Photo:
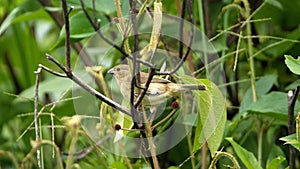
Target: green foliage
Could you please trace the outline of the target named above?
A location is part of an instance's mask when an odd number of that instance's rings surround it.
[[[225,126],[226,118],[226,111],[225,100],[220,90],[215,84],[210,81],[205,79],[196,81],[192,78],[187,76],[182,76],[181,79],[184,83],[191,84],[203,84],[207,86],[207,90],[203,91],[193,91],[196,100],[199,102],[198,106],[199,112],[198,110],[198,115],[195,134],[193,151],[195,151],[201,148],[204,142],[207,142],[209,148],[212,156],[212,158],[218,149],[223,138],[223,134]]]
[[[237,155],[241,160],[245,166],[249,169],[260,169],[262,168],[259,164],[257,160],[253,154],[245,149],[239,145],[231,138],[226,138],[226,140],[230,142],[233,147],[233,148]]]
[[[291,145],[299,151],[300,151],[300,144],[299,140],[296,139],[296,134],[291,134],[293,135],[289,135],[285,137],[280,138],[280,140],[285,141],[285,144],[289,144]]]
[[[287,135],[288,107],[287,91],[296,89],[300,84],[299,78],[300,72],[300,38],[299,17],[300,1],[270,0],[255,2],[250,0],[213,2],[204,5],[200,0],[193,3],[195,27],[210,35],[210,41],[219,56],[214,60],[212,54],[201,53],[207,48],[203,43],[183,65],[195,71],[194,77],[184,75],[179,78],[185,83],[199,83],[208,86],[206,91],[193,91],[193,95],[198,103],[197,108],[190,108],[197,113],[186,115],[179,125],[193,128],[189,131],[181,130],[187,134],[177,146],[158,156],[158,160],[162,168],[193,168],[208,167],[212,161],[217,160],[214,167],[225,168],[232,164],[227,158],[216,159],[219,152],[225,152],[235,158],[242,168],[288,168],[289,153],[288,146],[294,147],[299,155],[300,147],[296,134]],[[35,141],[33,113],[36,71],[40,63],[58,72],[57,67],[46,60],[45,53],[49,53],[61,63],[65,65],[65,26],[59,27],[50,12],[58,12],[56,17],[62,17],[61,1],[49,0],[52,5],[44,6],[38,1],[30,0],[2,0],[0,4],[0,116],[0,168],[37,168],[36,148],[42,146],[42,161],[44,168],[55,168],[64,163],[68,163],[67,167],[80,168],[150,168],[149,160],[145,158],[136,159],[117,155],[104,149],[97,147],[85,128],[77,128],[74,124],[67,126],[63,117],[72,122],[69,118],[77,112],[73,100],[84,98],[84,94],[73,98],[71,89],[82,90],[79,86],[75,86],[70,79],[60,78],[43,71],[39,87],[39,121],[41,141]],[[100,25],[111,40],[120,46],[125,44],[109,27],[119,11],[125,16],[130,14],[130,6],[127,0],[120,0],[120,11],[116,7],[115,0],[95,0],[95,11],[93,11],[93,1],[84,1],[88,13],[100,20]],[[115,132],[114,127],[116,121],[121,115],[102,102],[97,103],[101,110],[86,105],[78,107],[84,111],[92,111],[80,116],[81,123],[90,118],[97,120],[93,134],[101,133],[107,135]],[[70,27],[71,43],[85,44],[96,33],[86,17],[78,0],[67,0],[68,7],[75,6],[70,15]],[[119,63],[123,56],[114,48],[104,43],[87,44],[86,46],[100,49],[89,53],[95,63],[107,67]],[[162,5],[163,13],[180,16],[181,0],[163,0]],[[152,133],[162,132],[175,123],[174,118],[181,111],[173,111],[169,105],[158,121],[164,118],[171,112],[176,112]],[[81,58],[77,57],[80,51],[71,49],[72,67],[87,82]],[[178,55],[178,42],[168,37],[161,37],[164,41],[157,45],[161,50],[165,45],[169,48],[168,55]],[[140,11],[143,6],[153,12],[154,1],[139,1],[136,8]],[[139,50],[149,44],[150,36],[139,35]],[[82,155],[81,150],[88,150],[92,151],[79,161],[72,161]],[[140,138],[139,131],[123,132],[135,138]],[[114,84],[109,77],[102,80],[102,84],[114,86]],[[212,159],[207,157],[200,160],[205,154],[206,147],[210,152]],[[298,98],[294,110],[295,116],[300,108]],[[128,40],[129,49],[133,50],[133,37]],[[210,7],[207,18],[202,8]],[[111,142],[104,142],[105,146],[112,147]],[[123,148],[114,151],[122,155]],[[97,102],[93,99],[85,99],[86,102]],[[299,159],[296,159],[296,168],[299,168]],[[188,74],[180,69],[179,75]],[[160,66],[165,64],[157,57]],[[167,31],[172,30],[175,26],[169,26]],[[112,86],[114,95],[118,90]],[[95,110],[97,118],[91,115]],[[220,78],[227,82],[219,83]],[[94,88],[100,91],[102,86]],[[106,126],[101,125],[104,119]],[[68,132],[74,129],[79,129],[74,132]],[[215,76],[214,72],[222,72]],[[57,155],[52,159],[52,153]],[[169,25],[167,21],[162,25]],[[106,55],[99,59],[99,55]],[[181,100],[184,105],[186,100]],[[208,65],[203,66],[207,61]]]
[[[290,70],[292,72],[295,74],[300,75],[300,60],[299,56],[298,59],[294,59],[293,57],[289,55],[285,55],[285,62],[287,66]]]

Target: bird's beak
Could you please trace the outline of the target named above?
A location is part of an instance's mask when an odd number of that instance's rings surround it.
[[[112,67],[110,70],[109,69],[107,73],[112,74],[114,74],[114,69]]]

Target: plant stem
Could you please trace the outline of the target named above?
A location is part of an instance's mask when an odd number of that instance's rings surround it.
[[[35,92],[34,109],[34,119],[35,129],[36,141],[40,141],[40,133],[39,129],[38,114],[38,92],[39,86],[40,74],[42,69],[40,68],[39,67],[35,73],[36,73]],[[41,168],[42,168],[41,157],[41,149],[39,148],[37,148],[37,153],[36,151],[37,157],[38,167]]]
[[[71,143],[69,149],[69,153],[66,164],[66,169],[71,169],[72,167],[73,161],[73,157],[75,152],[77,139],[78,137],[78,132],[76,131],[74,132],[70,132],[72,137]],[[76,128],[75,130],[77,130]]]
[[[202,33],[201,38],[202,42],[202,46],[199,47],[203,49],[204,62],[206,73],[206,78],[209,79],[208,61],[207,48],[206,40],[205,35],[205,25],[204,16],[202,0],[198,0],[198,8],[199,12],[200,26]],[[206,166],[205,161],[207,149],[206,144],[207,143],[203,144],[202,151],[202,168]]]
[[[255,67],[253,53],[253,43],[252,38],[248,38],[247,40],[248,50],[249,60],[250,70],[250,74],[252,93],[252,98],[253,102],[256,102],[257,98],[257,93],[255,84],[256,80],[255,71]],[[257,157],[259,165],[263,164],[262,163],[262,144],[263,130],[264,130],[258,114],[257,118],[258,118],[257,124],[258,134],[257,142],[258,141]],[[251,21],[250,23],[251,11],[250,6],[248,0],[242,0],[243,3],[245,7],[246,26],[247,36],[251,36],[252,35],[251,28]]]
[[[209,167],[209,169],[215,169],[216,167],[217,161],[222,157],[227,157],[233,164],[234,165],[227,168],[232,168],[239,169],[240,167],[235,157],[232,155],[228,153],[224,152],[217,152],[216,155],[212,161]]]
[[[203,49],[204,62],[206,71],[206,78],[209,78],[208,62],[207,47],[205,35],[205,26],[203,7],[202,0],[198,0],[198,8],[199,12],[200,26],[201,30],[203,34],[201,35],[202,41],[202,45],[203,46],[199,47]]]
[[[261,166],[262,162],[262,145],[263,135],[264,129],[264,125],[262,125],[262,123],[260,119],[259,119],[257,123],[258,123],[258,133],[259,131],[258,136],[258,151],[257,149],[258,153],[257,151],[258,155],[257,153],[258,162]]]
[[[256,102],[257,98],[257,95],[255,83],[256,76],[255,75],[255,69],[253,53],[253,43],[252,38],[247,38],[248,52],[249,58],[250,72],[251,84],[252,92],[252,96],[253,102]],[[251,22],[248,21],[248,17],[250,17],[250,12],[251,10],[249,4],[247,0],[243,0],[243,2],[245,6],[247,20],[246,23],[246,27],[247,35],[250,36],[252,35],[251,26]]]
[[[153,131],[151,126],[152,124],[152,122],[147,122],[147,117],[145,113],[143,113],[143,117],[146,122],[145,125],[145,129],[146,129],[145,131],[148,143],[149,148],[151,155],[151,157],[153,164],[152,168],[153,166],[156,169],[160,169],[158,160],[156,156],[156,147],[154,143],[153,142]]]

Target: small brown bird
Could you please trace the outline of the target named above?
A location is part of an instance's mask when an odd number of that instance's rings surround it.
[[[149,104],[153,106],[154,106],[166,101],[166,99],[171,97],[178,98],[180,95],[182,91],[193,90],[205,90],[206,88],[204,85],[200,84],[177,84],[165,79],[158,77],[154,76],[151,82],[144,98],[143,103],[145,103],[145,99],[147,99],[147,105]],[[109,70],[108,73],[113,74],[120,88],[120,90],[123,96],[124,97],[129,99],[130,98],[131,88],[132,74],[129,69],[129,65],[122,64],[114,67]],[[141,86],[144,87],[146,82],[148,78],[148,73],[140,72],[140,78]]]

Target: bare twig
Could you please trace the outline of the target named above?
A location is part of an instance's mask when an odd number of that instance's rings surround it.
[[[59,77],[63,77],[65,78],[68,76],[65,74],[60,73],[48,68],[48,67],[45,66],[41,64],[39,64],[39,68],[40,67],[44,70],[45,70],[50,73],[54,75]]]
[[[182,1],[181,14],[180,24],[179,33],[179,57],[181,60],[183,53],[183,49],[184,45],[183,40],[183,32],[184,22],[184,18],[186,7],[186,0],[184,0]]]
[[[40,141],[39,129],[38,120],[38,92],[39,82],[41,70],[43,68],[38,68],[36,72],[35,71],[36,75],[35,90],[35,94],[34,98],[35,96],[34,105],[34,116],[35,130],[36,140],[37,142]],[[41,151],[39,147],[36,152],[37,152],[37,158],[38,166],[40,169],[42,168],[41,157]]]
[[[93,88],[84,82],[72,72],[68,74],[67,73],[66,67],[65,67],[54,58],[51,55],[47,54],[46,55],[47,59],[51,61],[58,66],[61,70],[65,72],[67,77],[71,79],[74,82],[80,86],[88,92],[104,102],[116,109],[130,116],[131,116],[131,111],[123,107],[119,104],[108,98],[102,94],[97,91]],[[45,67],[44,65],[42,68],[47,71],[50,69],[44,69]]]
[[[135,108],[134,102],[135,94],[134,87],[137,83],[137,86],[140,86],[139,66],[139,65],[137,62],[138,57],[139,59],[138,52],[138,43],[139,45],[138,36],[138,31],[136,17],[136,11],[135,2],[134,0],[130,0],[129,2],[130,6],[130,9],[132,25],[134,34],[134,46],[132,60],[133,64],[132,79],[131,83],[130,102],[130,106],[132,114],[132,118],[134,123],[135,128],[139,128],[140,119],[141,119],[134,111],[136,107]]]
[[[66,53],[65,51],[66,57],[66,67],[67,73],[70,73],[71,71],[70,54],[70,36],[69,19],[69,12],[74,8],[71,8],[70,11],[67,9],[67,5],[66,0],[62,0],[62,6],[64,14],[65,28],[66,36],[65,41],[65,45]]]
[[[190,47],[191,47],[193,41],[194,35],[194,28],[195,27],[191,26],[189,45],[188,43],[187,49],[184,55],[182,54],[183,48],[182,36],[183,32],[184,18],[185,9],[184,9],[186,5],[185,2],[187,0],[184,0],[182,6],[182,12],[180,26],[180,41],[179,56],[181,59],[177,65],[171,70],[167,72],[156,72],[155,75],[170,75],[175,73],[183,64],[188,56],[191,49]],[[193,25],[194,20],[193,15],[192,4],[192,0],[188,0],[189,5],[188,3],[187,7],[189,16],[189,20],[192,24]]]
[[[132,60],[133,60],[133,57],[122,49],[121,47],[116,44],[103,34],[103,33],[100,28],[100,24],[98,25],[95,23],[94,23],[85,6],[83,0],[80,0],[82,8],[82,9],[90,23],[94,29],[103,40],[107,43],[112,46],[116,49],[126,57]],[[139,59],[136,60],[136,61],[150,67],[154,67],[154,65],[146,61]]]
[[[134,105],[135,105],[136,108],[141,102],[146,93],[149,86],[154,75],[167,75],[174,74],[182,65],[188,56],[190,51],[190,47],[192,43],[194,34],[194,28],[192,27],[189,44],[186,52],[184,56],[182,58],[183,52],[183,41],[182,43],[183,37],[183,24],[185,9],[186,4],[185,0],[184,0],[182,6],[182,10],[180,28],[180,41],[179,56],[181,59],[174,69],[168,72],[156,72],[155,69],[155,65],[152,67],[150,67],[149,77],[148,78],[144,88],[142,88],[143,90],[138,97],[137,100]],[[192,24],[194,22],[192,6],[192,1],[194,0],[188,0],[188,4],[187,7],[189,15],[189,20]]]
[[[76,42],[78,43],[73,43],[72,46],[79,55],[80,58],[83,62],[85,66],[90,66],[94,65],[89,56],[83,48],[81,44],[82,43]],[[64,23],[64,19],[62,13],[58,11],[46,10],[52,18],[53,20],[60,29],[63,27]],[[50,2],[52,1],[46,0],[39,0],[42,6],[47,7],[54,7],[54,5]]]
[[[152,80],[154,75],[155,75],[155,70],[154,68],[150,68],[149,75],[145,84],[145,86],[142,91],[137,98],[137,99],[134,105],[136,107],[141,103],[147,91]]]

